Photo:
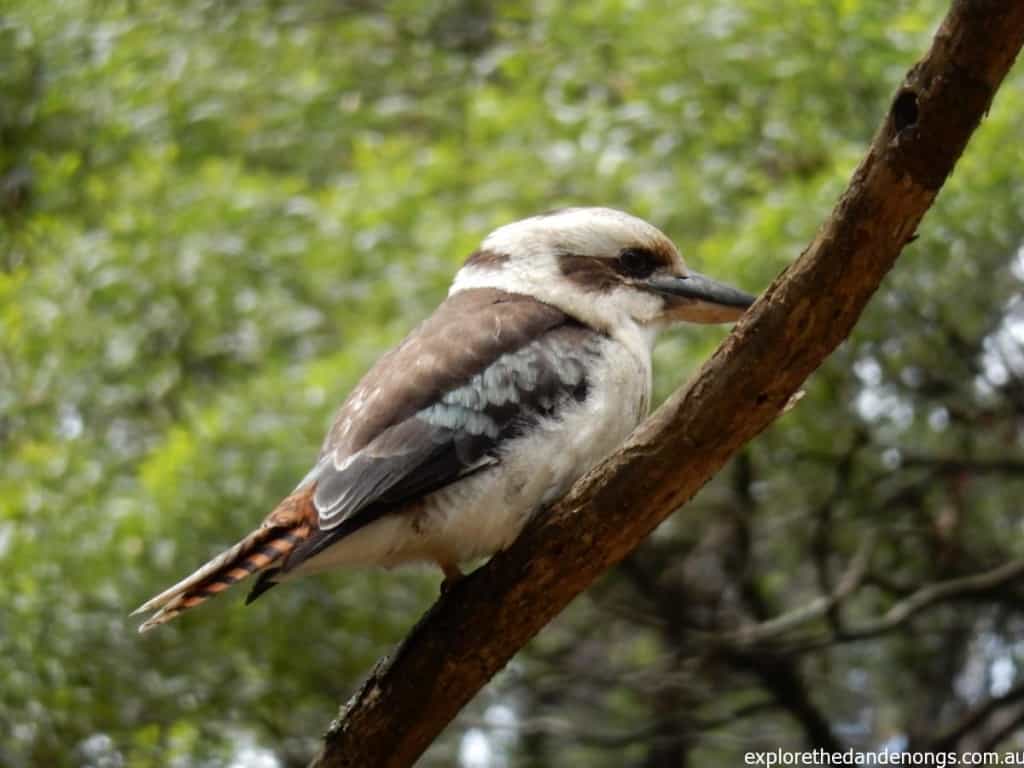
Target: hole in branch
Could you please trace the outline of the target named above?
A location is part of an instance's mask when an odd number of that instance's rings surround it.
[[[918,105],[917,96],[915,92],[911,90],[903,90],[898,95],[893,103],[892,112],[892,117],[894,126],[897,132],[900,132],[916,123],[918,119]]]

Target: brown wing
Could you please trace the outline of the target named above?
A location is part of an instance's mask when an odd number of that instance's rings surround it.
[[[521,347],[547,330],[569,322],[569,318],[558,309],[527,296],[493,289],[477,289],[459,292],[448,298],[395,348],[381,357],[345,400],[338,412],[321,449],[321,457],[332,456],[336,467],[365,447],[389,428],[401,423],[437,400],[445,393],[463,384],[503,354]]]
[[[546,416],[554,416],[565,403],[587,397],[586,356],[596,354],[597,333],[556,310],[527,297],[487,289],[456,294],[394,351],[382,359],[347,399],[326,442],[318,470],[314,470],[319,530],[297,548],[286,564],[289,569],[349,533],[414,499],[498,462],[502,444]]]

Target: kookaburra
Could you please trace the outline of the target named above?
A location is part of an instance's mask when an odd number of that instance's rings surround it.
[[[652,385],[652,348],[657,331],[681,322],[718,323],[737,320],[754,297],[689,270],[671,240],[648,222],[608,208],[570,208],[516,222],[493,231],[457,272],[446,300],[426,320],[371,368],[341,406],[312,470],[254,531],[179,583],[145,603],[137,612],[158,611],[139,628],[141,632],[168,621],[250,575],[258,575],[249,600],[288,578],[344,566],[391,566],[419,560],[438,564],[449,581],[461,576],[458,565],[508,547],[532,515],[565,494],[575,480],[618,447],[648,411]]]

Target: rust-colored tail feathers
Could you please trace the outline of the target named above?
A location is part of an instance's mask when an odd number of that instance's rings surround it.
[[[185,611],[195,607],[253,574],[278,570],[284,566],[290,553],[309,536],[313,529],[309,519],[311,508],[312,488],[307,488],[292,494],[278,505],[261,526],[230,548],[206,563],[192,574],[139,607],[132,615],[154,611],[158,611],[139,627],[140,634],[171,620]],[[257,584],[256,593],[262,592],[273,583]]]

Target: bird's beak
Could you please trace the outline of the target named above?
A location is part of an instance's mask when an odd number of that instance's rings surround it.
[[[690,272],[684,276],[656,276],[647,281],[648,288],[664,297],[666,303],[665,314],[668,320],[702,323],[715,323],[732,322],[740,318],[747,308],[755,301],[756,297],[695,272]]]

